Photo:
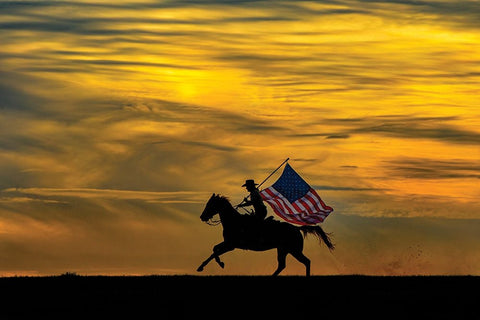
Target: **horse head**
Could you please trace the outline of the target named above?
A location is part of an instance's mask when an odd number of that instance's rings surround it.
[[[216,206],[216,200],[218,200],[219,196],[214,193],[213,193],[206,205],[200,217],[200,219],[204,222],[208,221],[210,219],[216,214],[218,213]]]

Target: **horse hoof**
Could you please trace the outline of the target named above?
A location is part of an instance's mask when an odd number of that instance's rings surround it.
[[[224,268],[225,264],[223,262],[219,262],[220,267],[223,268]]]
[[[203,271],[203,267],[199,266],[201,267],[198,267],[196,271],[199,272]]]

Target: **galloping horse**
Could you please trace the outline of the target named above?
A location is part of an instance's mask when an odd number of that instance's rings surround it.
[[[310,260],[301,252],[303,251],[304,237],[308,234],[312,234],[323,241],[331,251],[335,248],[329,237],[320,226],[310,226],[306,225],[299,227],[290,224],[286,222],[282,222],[269,219],[262,221],[256,221],[254,217],[240,213],[234,208],[226,197],[213,194],[207,203],[200,219],[205,222],[209,221],[212,217],[218,213],[223,227],[223,233],[224,241],[214,246],[212,254],[198,267],[197,271],[202,271],[205,266],[213,259],[223,268],[224,264],[218,256],[237,248],[258,251],[262,251],[277,248],[277,254],[278,266],[273,275],[277,275],[286,267],[286,257],[289,253],[299,261],[306,266],[306,275],[310,276]]]

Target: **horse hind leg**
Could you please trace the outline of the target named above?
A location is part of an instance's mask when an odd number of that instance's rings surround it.
[[[306,269],[306,276],[310,276],[310,263],[311,265],[310,259],[305,256],[301,251],[297,251],[295,252],[291,252],[292,256],[294,257],[300,262],[305,265]]]
[[[273,276],[277,276],[286,266],[286,257],[288,253],[285,249],[278,248],[277,251],[277,256],[278,266],[276,270],[272,275]]]

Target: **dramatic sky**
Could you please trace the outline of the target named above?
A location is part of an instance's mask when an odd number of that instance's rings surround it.
[[[285,159],[335,210],[323,223],[324,230],[332,233],[337,249],[331,253],[312,238],[307,238],[304,252],[312,261],[312,274],[480,274],[480,101],[480,2],[473,0],[417,0],[234,1],[217,0],[165,1],[54,1],[0,1],[0,275],[46,275],[73,272],[81,274],[196,274],[196,268],[222,238],[222,229],[201,222],[199,216],[212,192],[228,196],[235,205],[248,194],[241,186],[249,177],[261,181]],[[276,251],[258,252],[237,250],[224,255],[225,270],[214,263],[207,266],[203,274],[270,274],[276,269]],[[284,274],[303,274],[304,266],[289,256]],[[275,182],[279,172],[264,185]]]

